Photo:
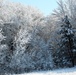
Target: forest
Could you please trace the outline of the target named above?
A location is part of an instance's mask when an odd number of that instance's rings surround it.
[[[38,9],[34,7],[26,5],[24,5],[20,3],[16,3],[11,1],[6,0],[0,0],[0,73],[18,73],[34,71],[47,70],[51,70],[61,68],[73,67],[76,66],[76,0],[65,0],[67,1],[62,0],[58,0],[58,7],[50,14],[46,16]],[[50,10],[50,7],[49,8]]]

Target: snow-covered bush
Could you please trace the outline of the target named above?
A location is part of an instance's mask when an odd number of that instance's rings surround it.
[[[28,54],[24,55],[26,50],[26,44],[29,43],[30,38],[30,34],[27,33],[29,32],[25,30],[25,31],[21,29],[15,38],[15,49],[14,53],[12,57],[11,63],[13,63],[9,66],[14,66],[15,65],[22,68],[22,67],[27,66],[28,66],[27,63],[25,64],[27,65],[20,64],[25,61],[26,62],[29,62],[26,60],[30,60],[30,57],[29,59],[27,55]],[[25,56],[25,60],[23,59]],[[23,62],[23,60],[24,60],[24,61]]]
[[[34,27],[36,28],[32,28],[34,29],[30,31],[31,30],[21,29],[15,38],[15,50],[13,55],[12,58],[10,65],[10,67],[15,68],[15,66],[17,70],[18,69],[22,68],[26,70],[30,70],[28,69],[32,70],[36,70],[47,69],[51,69],[53,67],[53,63],[51,54],[51,50],[48,50],[48,48],[47,44],[42,37],[41,38],[40,32],[38,28],[39,27]]]

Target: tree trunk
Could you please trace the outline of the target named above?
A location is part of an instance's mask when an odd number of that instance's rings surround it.
[[[72,47],[72,42],[73,42],[70,38],[69,36],[69,45],[68,43],[69,47],[69,52],[68,50],[69,54],[69,55],[71,59],[72,65],[74,68],[74,57]]]

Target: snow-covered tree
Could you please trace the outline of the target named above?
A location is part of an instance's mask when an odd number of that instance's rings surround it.
[[[43,35],[41,35],[41,31],[40,27],[37,26],[35,27],[30,31],[31,30],[21,29],[20,30],[15,39],[15,47],[14,56],[13,54],[12,59],[10,65],[12,67],[21,68],[33,70],[33,69],[37,70],[44,69],[50,69],[54,66],[53,65],[51,54],[51,50],[48,50],[48,45],[47,44],[41,36]]]
[[[3,23],[3,24],[2,28],[4,33],[2,33],[6,36],[6,40],[4,41],[7,45],[8,44],[10,50],[13,52],[14,48],[13,46],[14,44],[14,38],[17,34],[17,33],[20,29],[21,28],[28,28],[28,30],[31,30],[32,28],[32,26],[39,25],[40,20],[42,23],[42,20],[44,17],[42,13],[37,9],[33,7],[29,6],[26,6],[19,3],[10,2],[7,0],[0,0],[0,12],[1,10],[0,15],[0,21],[4,22]]]
[[[76,27],[75,28],[76,25],[76,20],[75,22],[76,18],[76,1],[74,0],[58,0],[58,8],[54,10],[53,15],[54,17],[60,19],[67,15],[70,19],[71,24],[74,24],[72,25],[75,29]]]
[[[53,67],[53,63],[51,54],[51,50],[48,49],[48,41],[46,44],[46,40],[41,36],[43,35],[42,28],[38,26],[36,28],[35,26],[35,30],[34,28],[32,35],[33,34],[32,36],[31,43],[33,47],[33,54],[34,60],[33,61],[35,62],[36,68],[45,69],[51,69]]]
[[[57,54],[55,55],[57,55],[56,60],[57,58],[56,63],[59,65],[57,66],[63,67],[70,66],[74,66],[74,58],[75,60],[74,55],[74,51],[76,47],[75,46],[75,37],[74,28],[73,30],[72,26],[69,21],[67,16],[65,16],[65,17],[62,21],[62,23],[60,31],[61,36],[60,41],[59,43],[61,43],[57,45],[61,46],[58,48],[61,48],[57,50]]]
[[[8,46],[6,44],[2,44],[2,41],[5,40],[6,37],[4,36],[3,35],[2,29],[0,29],[0,69],[8,64],[8,58],[7,60],[8,52]]]

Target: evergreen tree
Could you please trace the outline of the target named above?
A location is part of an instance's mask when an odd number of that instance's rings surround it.
[[[70,66],[72,64],[73,67],[74,65],[74,52],[72,51],[74,51],[76,47],[75,46],[75,41],[74,43],[75,39],[75,38],[74,34],[75,36],[74,28],[73,30],[72,26],[69,21],[67,16],[65,16],[65,17],[62,21],[61,30],[60,31],[61,37],[60,44],[60,48],[58,52],[58,59],[59,57],[58,61],[60,64],[58,65],[62,67],[66,66]]]

